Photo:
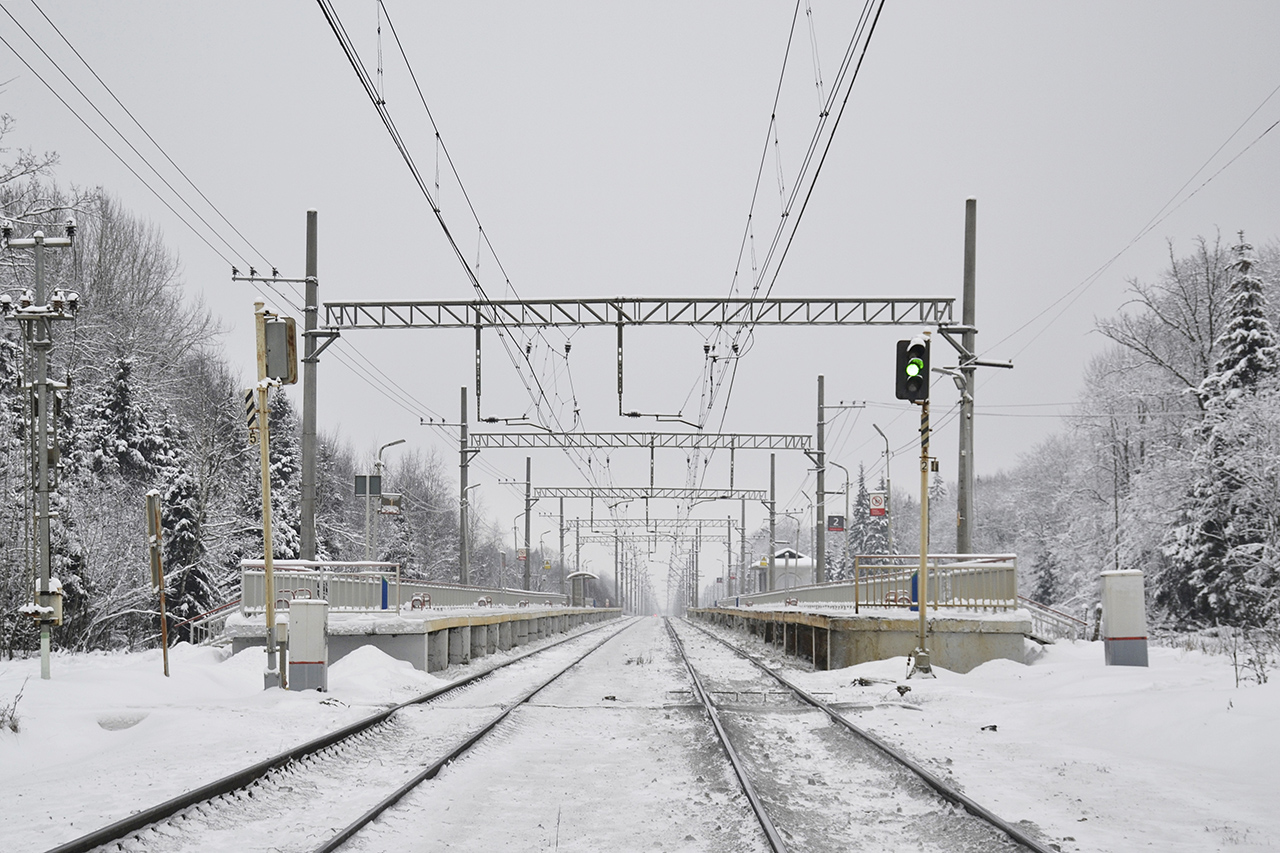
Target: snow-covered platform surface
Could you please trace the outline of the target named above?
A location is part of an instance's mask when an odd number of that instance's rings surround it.
[[[775,655],[774,662],[791,678],[844,708],[854,722],[895,743],[1008,820],[1034,822],[1066,852],[1250,853],[1280,849],[1280,811],[1273,802],[1280,785],[1280,680],[1237,686],[1232,662],[1226,657],[1152,646],[1149,668],[1105,667],[1102,643],[1066,642],[1043,648],[1027,642],[1025,663],[993,660],[962,676],[935,666],[937,678],[904,680],[908,662],[900,658],[823,672],[793,667],[794,659]],[[17,731],[0,730],[0,851],[36,853],[387,706],[446,683],[367,646],[331,667],[329,694],[262,690],[263,651],[237,653],[181,645],[171,651],[171,679],[163,676],[159,652],[53,656],[51,681],[40,680],[38,659],[0,661],[0,708],[20,694]],[[698,840],[682,841],[692,828],[678,818],[638,828],[630,850],[698,850]],[[625,784],[624,767],[590,782],[611,788],[616,815],[582,815],[580,820],[624,822],[650,792]],[[474,849],[497,849],[501,820],[475,826]],[[592,709],[602,730],[616,724],[616,710]],[[564,836],[573,832],[575,814],[566,802]],[[455,794],[482,800],[488,792],[478,789]],[[771,653],[752,640],[756,653]],[[553,714],[540,724],[556,726]]]
[[[753,634],[789,653],[810,661],[817,669],[836,669],[909,655],[919,646],[919,614],[903,608],[861,608],[857,614],[850,606],[806,602],[796,605],[767,604],[748,607],[708,607],[689,611],[692,618]],[[1023,660],[1023,640],[1031,631],[1030,615],[1024,611],[978,612],[955,609],[926,610],[928,644],[932,664],[963,673],[992,660]]]
[[[359,648],[370,645],[421,670],[432,672],[574,629],[580,626],[620,617],[621,611],[616,608],[578,608],[552,605],[531,605],[527,607],[453,607],[445,609],[407,609],[379,611],[329,612],[326,626],[330,663],[334,663]],[[228,618],[223,634],[232,640],[232,653],[263,646],[266,633],[265,616],[237,613]],[[288,622],[288,610],[277,611],[277,621]]]

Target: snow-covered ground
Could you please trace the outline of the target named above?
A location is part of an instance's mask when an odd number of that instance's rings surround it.
[[[790,671],[803,685],[848,705],[851,719],[908,749],[926,764],[1008,820],[1030,822],[1067,851],[1256,851],[1280,849],[1280,810],[1275,807],[1280,771],[1280,681],[1236,687],[1231,663],[1222,657],[1152,646],[1150,668],[1105,667],[1098,643],[1065,643],[1032,652],[1030,665],[997,660],[962,676],[939,670],[937,679],[903,681],[907,663],[902,658],[824,673]],[[159,652],[54,656],[52,681],[40,680],[38,660],[0,661],[0,708],[20,694],[17,732],[0,728],[0,851],[41,851],[393,703],[419,694],[444,682],[367,648],[332,666],[329,694],[262,691],[260,650],[229,657],[215,650],[181,646],[171,651],[171,679],[163,677]],[[628,799],[651,795],[639,789],[612,791],[613,808],[628,810]],[[636,849],[655,849],[639,838]]]

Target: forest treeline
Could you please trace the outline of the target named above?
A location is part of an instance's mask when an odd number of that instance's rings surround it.
[[[1098,600],[1099,572],[1113,568],[1145,571],[1153,620],[1168,627],[1275,626],[1280,565],[1280,371],[1274,330],[1280,320],[1280,246],[1252,247],[1240,236],[1203,238],[1188,248],[1169,247],[1168,269],[1129,284],[1125,311],[1097,323],[1110,345],[1085,368],[1083,392],[1064,428],[1004,473],[978,478],[974,545],[981,553],[1018,553],[1024,594],[1079,614]],[[167,599],[174,625],[238,597],[241,559],[262,556],[258,457],[242,419],[240,377],[220,352],[218,318],[185,291],[178,261],[157,231],[102,190],[60,189],[52,178],[57,157],[2,148],[13,119],[0,115],[0,210],[20,236],[38,229],[59,235],[69,212],[80,224],[73,249],[47,252],[47,281],[81,295],[78,320],[58,324],[51,360],[53,378],[67,385],[56,405],[57,490],[54,499],[53,572],[63,583],[65,622],[54,643],[72,649],[136,648],[158,641],[156,599],[150,588],[143,497],[154,488],[162,494]],[[29,408],[23,385],[28,366],[18,323],[7,321],[0,334],[0,652],[35,648],[34,624],[17,609],[32,600]],[[433,453],[396,453],[386,474],[403,496],[403,514],[382,518],[375,558],[401,563],[406,577],[454,581],[458,562],[458,500],[452,466]],[[363,560],[365,506],[351,486],[366,460],[338,435],[321,435],[317,463],[317,556],[322,559]],[[286,394],[274,394],[271,413],[275,557],[299,558],[300,422]],[[507,533],[474,508],[470,575],[475,583],[515,585]],[[849,554],[890,551],[886,519],[868,519],[869,483],[859,469],[851,505]],[[954,498],[939,479],[931,495],[931,550],[951,550],[954,542]],[[0,291],[17,295],[33,286],[30,253],[12,249],[0,256]],[[911,499],[895,497],[893,534],[898,552],[915,552],[919,532]],[[832,578],[849,574],[843,537],[827,539]],[[752,536],[752,562],[767,549],[767,530]]]
[[[1277,578],[1280,571],[1280,375],[1275,333],[1280,316],[1280,248],[1273,244],[1257,249],[1240,232],[1228,240],[1214,234],[1182,249],[1170,244],[1168,267],[1153,278],[1129,281],[1127,306],[1116,316],[1098,320],[1097,329],[1109,346],[1085,368],[1083,391],[1063,429],[1029,452],[1014,469],[978,481],[975,546],[983,552],[1017,552],[1023,572],[1022,588],[1032,597],[1079,614],[1098,601],[1101,570],[1143,570],[1152,619],[1159,626],[1178,629],[1226,626],[1241,628],[1275,627],[1277,620]]]
[[[162,494],[163,551],[168,611],[174,625],[239,596],[240,560],[262,556],[261,493],[257,445],[251,444],[239,402],[243,379],[220,352],[218,319],[185,290],[178,261],[155,228],[131,214],[103,190],[61,190],[51,178],[56,157],[0,148],[0,213],[13,224],[15,238],[40,230],[59,237],[69,214],[79,223],[73,248],[45,251],[47,283],[80,294],[77,320],[55,324],[50,378],[66,385],[55,404],[56,486],[52,532],[52,572],[64,586],[64,625],[53,633],[55,646],[79,650],[138,647],[158,642],[157,596],[151,590],[144,515],[145,494],[154,488]],[[33,600],[29,409],[23,387],[28,358],[17,321],[0,321],[0,647],[0,653],[39,647],[34,622],[17,608]],[[387,478],[403,496],[403,514],[381,518],[377,558],[401,563],[406,577],[457,581],[458,502],[451,472],[437,455],[406,451],[388,465]],[[337,436],[321,435],[317,463],[317,557],[338,560],[365,560],[365,503],[353,494],[354,474],[367,468],[366,460]],[[270,412],[274,553],[280,559],[299,558],[300,422],[287,394],[273,392]],[[491,585],[499,580],[504,539],[492,525],[477,521],[472,534],[472,582]],[[31,251],[12,248],[0,257],[0,291],[16,297],[34,286]],[[0,145],[13,123],[8,116],[0,118]]]

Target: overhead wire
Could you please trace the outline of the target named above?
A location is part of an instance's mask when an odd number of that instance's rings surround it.
[[[43,10],[35,0],[28,0],[82,64],[155,148],[220,219],[231,229],[233,233],[267,265],[272,266],[265,255],[241,232],[235,226],[195,183],[142,124],[94,69]]]
[[[0,33],[0,40],[14,55],[50,92],[119,162],[181,222],[212,251],[229,266],[233,265],[232,261],[220,250],[166,199],[108,142],[91,125],[15,47]],[[8,15],[8,9],[0,6]],[[232,249],[233,254],[239,255]]]
[[[419,190],[428,202],[446,239],[476,292],[486,302],[491,301],[476,272],[467,261],[418,167],[407,142],[400,133],[385,102],[379,102],[367,70],[360,59],[352,41],[330,0],[318,0],[320,7],[355,73],[412,176]],[[560,432],[566,432],[526,350],[512,351],[511,343],[513,338],[506,323],[498,323],[508,334],[499,333],[499,339],[520,380],[533,400],[539,423],[549,428],[543,414],[543,400],[548,404],[546,414]],[[392,35],[401,51],[417,86],[416,76],[409,64],[391,17],[384,6],[383,11]],[[438,146],[452,167],[452,160],[432,118]],[[585,471],[570,451],[565,454],[586,479],[594,481],[589,470]],[[455,176],[473,214],[474,209],[455,169]],[[485,236],[477,215],[476,220],[480,235],[492,251],[492,245]],[[504,276],[507,288],[512,286],[494,252],[495,260]],[[522,358],[528,368],[528,377],[519,364]]]
[[[1025,322],[991,345],[989,349],[1002,345],[1021,333],[1058,306],[1063,306],[1030,340],[1014,353],[1014,358],[1038,340],[1043,331],[1052,325],[1101,278],[1104,273],[1129,250],[1226,170],[1248,151],[1280,125],[1280,119],[1272,123],[1242,149],[1177,203],[1174,203],[1182,193],[1213,161],[1280,90],[1280,85],[1276,85],[1268,94],[1156,212],[1119,250],[1083,279]]]
[[[0,8],[63,78],[186,209],[190,211],[213,237],[234,254],[241,264],[249,265],[243,254],[220,232],[218,227],[203,216],[111,119],[107,117],[86,92],[7,8],[1,3]],[[84,67],[170,165],[243,244],[268,266],[275,267],[261,250],[240,231],[177,163],[129,109],[38,4],[31,0],[32,5]],[[435,411],[412,395],[352,344],[342,340],[331,354],[353,374],[401,409],[420,418],[438,416]],[[11,43],[0,35],[0,39],[14,54],[111,154],[216,255],[231,267],[232,261],[171,204],[53,87]],[[269,283],[267,287],[283,302],[298,312],[303,311],[302,299],[294,287],[296,300]],[[380,374],[382,381],[375,380],[373,373]]]

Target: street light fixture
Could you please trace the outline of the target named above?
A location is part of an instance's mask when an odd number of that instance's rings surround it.
[[[848,469],[839,463],[832,460],[828,460],[829,464],[833,465],[843,471],[845,476],[845,485],[844,489],[845,503],[845,511],[844,516],[845,522],[845,544],[846,560],[845,571],[847,572],[850,564],[851,558],[849,546],[849,537],[851,524],[851,520],[849,516],[850,506],[849,500],[850,488],[850,477]]]
[[[372,524],[372,501],[375,496],[373,493],[374,489],[370,486],[366,488],[366,510],[365,561],[373,560],[371,554],[376,552],[377,527]],[[383,451],[390,447],[405,443],[405,439],[399,439],[383,445],[378,449],[376,460],[374,476],[379,484],[377,496],[381,502],[381,477],[383,469],[382,455]],[[374,481],[371,477],[370,484]]]
[[[885,441],[885,456],[886,460],[885,481],[886,489],[885,512],[889,544],[889,553],[894,555],[895,551],[893,541],[893,517],[891,495],[891,485],[890,466],[892,455],[888,438],[878,425],[873,423],[873,427]]]

